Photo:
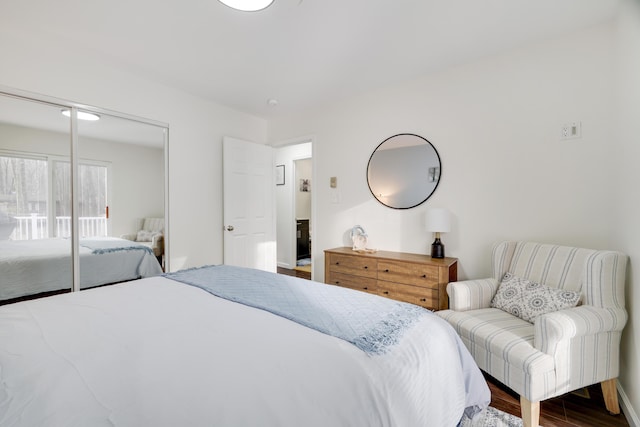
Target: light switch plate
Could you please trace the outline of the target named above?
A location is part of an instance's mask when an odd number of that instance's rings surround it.
[[[581,138],[581,121],[574,121],[576,122],[571,122],[563,124],[561,130],[561,139],[566,139]]]

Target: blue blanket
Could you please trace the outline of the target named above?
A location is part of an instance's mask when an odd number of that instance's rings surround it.
[[[135,242],[122,239],[112,238],[95,238],[93,239],[80,239],[79,245],[91,249],[93,254],[101,254],[120,251],[133,250],[141,250],[153,254],[153,251],[148,247]]]
[[[424,308],[349,289],[253,269],[222,265],[196,268],[165,274],[165,277],[203,289],[216,296],[249,306],[265,310],[326,334],[340,338],[353,344],[368,354],[381,354],[386,352],[389,347],[397,343],[405,331],[428,311]]]

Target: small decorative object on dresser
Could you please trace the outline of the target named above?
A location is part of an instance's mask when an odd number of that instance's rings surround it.
[[[368,236],[363,227],[359,225],[355,225],[351,230],[350,235],[352,242],[352,249],[355,251],[365,253],[373,253],[377,251],[377,249],[367,248]]]
[[[434,259],[427,255],[384,251],[379,251],[375,253],[358,253],[347,247],[325,250],[325,283],[341,286],[376,294],[386,297],[419,305],[432,310],[448,309],[448,297],[446,291],[447,283],[457,281],[457,258]]]

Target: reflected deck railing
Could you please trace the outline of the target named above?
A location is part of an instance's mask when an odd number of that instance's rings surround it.
[[[16,221],[15,229],[8,239],[13,240],[24,240],[43,239],[53,237],[67,238],[71,236],[71,216],[62,216],[56,217],[56,230],[52,237],[49,233],[48,217],[36,214],[32,214],[28,216],[18,216],[14,217]],[[80,237],[92,237],[107,236],[107,218],[103,216],[101,217],[79,217],[79,233]]]

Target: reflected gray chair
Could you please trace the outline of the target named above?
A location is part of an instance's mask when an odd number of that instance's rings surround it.
[[[162,265],[162,257],[164,254],[164,218],[141,218],[137,220],[136,231],[135,233],[121,235],[121,238],[138,242],[152,249],[153,253]]]

